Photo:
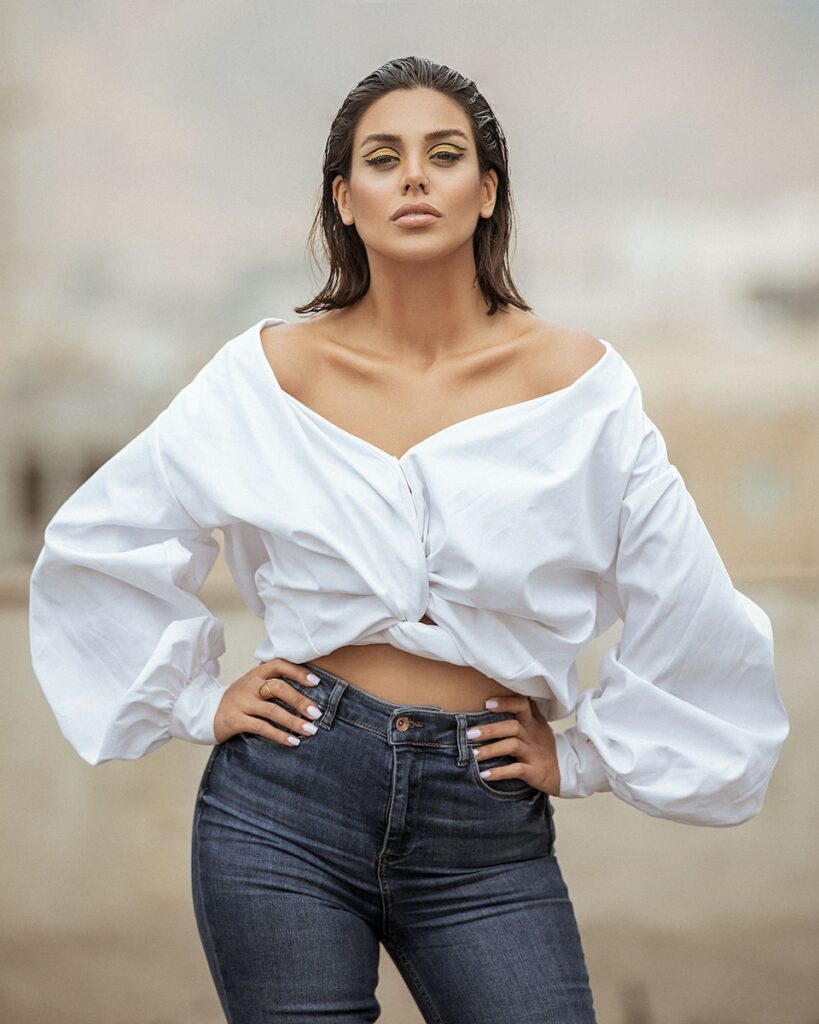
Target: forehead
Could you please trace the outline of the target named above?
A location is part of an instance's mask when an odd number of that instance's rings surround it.
[[[369,133],[388,133],[400,135],[407,140],[422,139],[427,132],[448,127],[459,128],[471,137],[471,129],[469,118],[457,102],[447,95],[428,88],[419,88],[411,90],[394,90],[380,97],[370,105],[359,120],[355,133],[356,143]]]

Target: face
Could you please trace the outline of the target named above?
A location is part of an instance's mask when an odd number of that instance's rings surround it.
[[[472,240],[479,218],[491,216],[495,205],[497,175],[493,168],[481,174],[469,119],[457,102],[436,90],[422,88],[410,90],[396,90],[379,98],[364,112],[355,131],[349,177],[347,182],[339,175],[332,184],[342,222],[355,227],[370,256],[374,252],[399,261],[415,261],[442,257]],[[391,219],[397,209],[405,204],[426,203],[434,206],[440,215],[415,223]],[[384,140],[367,136],[388,133],[399,138]],[[439,137],[427,137],[432,132],[442,132]]]

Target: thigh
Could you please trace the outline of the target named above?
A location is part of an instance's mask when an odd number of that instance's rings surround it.
[[[447,878],[437,894],[430,892],[431,915],[414,915],[412,923],[400,922],[384,944],[429,1024],[509,1024],[596,1024],[586,964],[574,912],[556,857],[552,854],[504,864],[495,869],[471,870]]]
[[[371,923],[344,899],[338,884],[338,871],[327,870],[312,852],[308,828],[301,840],[293,831],[286,834],[248,799],[246,808],[225,800],[219,774],[211,772],[227,743],[215,748],[204,774],[196,804],[191,853],[193,903],[200,937],[225,1016],[231,1024],[293,1024],[327,1018],[353,1024],[376,1021],[381,1010],[375,995],[378,978],[379,938]],[[246,740],[233,739],[231,750]]]

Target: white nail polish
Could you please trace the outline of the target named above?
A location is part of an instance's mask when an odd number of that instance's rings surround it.
[[[310,705],[307,709],[308,714],[313,718],[316,719],[320,718],[322,713],[316,706]]]
[[[485,702],[485,708],[494,708],[498,706],[497,700],[491,699],[487,699]]]
[[[306,677],[310,683],[317,684],[321,682],[320,677],[313,673],[308,673]]]
[[[288,743],[295,746],[299,745],[301,741],[297,736],[288,735],[287,740]]]
[[[304,722],[302,725],[302,730],[312,735],[314,735],[317,731],[318,727],[312,723]]]
[[[472,728],[467,731],[466,736],[471,739],[474,738],[478,738],[481,734],[480,728]]]

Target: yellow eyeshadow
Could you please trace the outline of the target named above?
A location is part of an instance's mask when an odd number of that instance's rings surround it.
[[[395,150],[382,148],[369,155],[366,159],[371,159],[380,155],[396,155]],[[441,146],[436,146],[431,155],[434,155],[437,151],[452,152],[460,155],[460,150],[456,147],[449,144],[441,144],[449,147],[443,150]]]

